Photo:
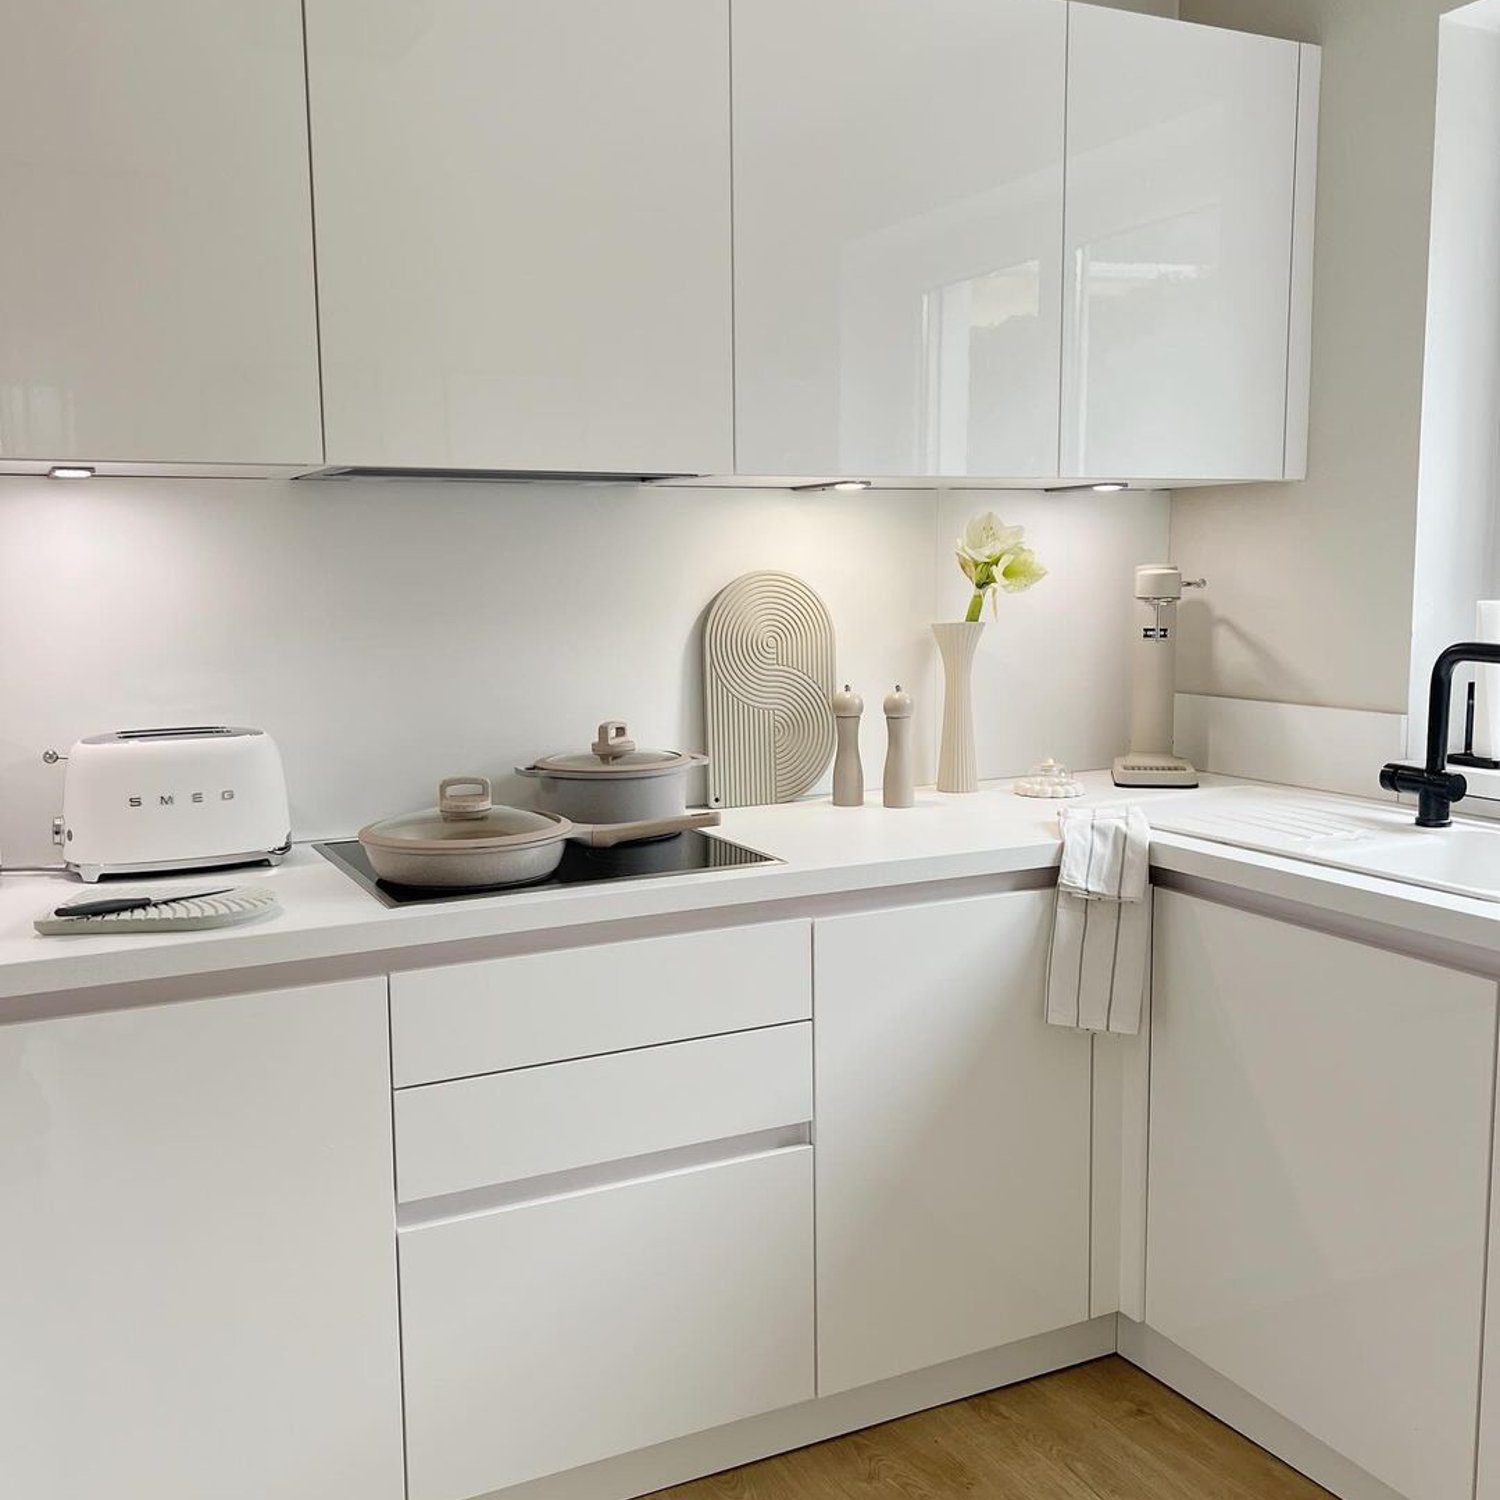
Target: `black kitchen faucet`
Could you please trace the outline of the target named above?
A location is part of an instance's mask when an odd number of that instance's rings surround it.
[[[1448,646],[1435,661],[1430,679],[1425,766],[1420,769],[1393,762],[1386,765],[1380,773],[1380,784],[1387,791],[1417,794],[1418,802],[1417,826],[1432,828],[1449,827],[1451,804],[1467,795],[1467,780],[1463,775],[1446,770],[1448,760],[1451,689],[1454,668],[1464,663],[1500,664],[1500,643],[1466,642]]]

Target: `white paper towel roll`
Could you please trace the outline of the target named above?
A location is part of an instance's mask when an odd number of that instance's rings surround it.
[[[1480,665],[1475,668],[1476,685],[1473,753],[1486,758],[1496,758],[1496,747],[1500,745],[1500,669],[1492,665]],[[1500,642],[1500,600],[1482,600],[1477,603],[1476,624],[1476,640],[1487,642]]]

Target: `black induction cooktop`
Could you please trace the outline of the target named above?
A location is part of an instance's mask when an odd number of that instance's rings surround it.
[[[579,843],[567,842],[559,867],[546,879],[517,885],[444,888],[402,886],[379,879],[357,839],[315,843],[315,849],[389,907],[491,897],[550,888],[690,874],[778,862],[774,857],[693,829],[666,838],[598,850]]]

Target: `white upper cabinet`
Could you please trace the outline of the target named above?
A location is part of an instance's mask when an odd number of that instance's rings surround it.
[[[734,0],[736,470],[745,475],[819,475],[1044,477],[1056,473],[1067,7],[1052,0]]]
[[[167,469],[175,465],[308,465],[322,457],[300,0],[74,0],[66,5],[0,0],[0,204],[0,471],[35,471],[61,460]]]
[[[327,455],[329,465],[638,473],[727,472],[732,464],[728,0],[306,0]]]
[[[1206,480],[1275,479],[1299,474],[1305,466],[1305,385],[1318,51],[1294,43],[1083,5],[1070,10],[1061,474],[1067,477]]]

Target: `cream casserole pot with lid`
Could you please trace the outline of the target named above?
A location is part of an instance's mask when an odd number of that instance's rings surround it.
[[[719,824],[720,815],[713,811],[595,826],[577,823],[561,815],[493,804],[491,782],[482,776],[448,777],[439,784],[437,807],[368,825],[357,836],[379,878],[395,884],[424,887],[475,887],[515,885],[545,879],[556,870],[568,840],[602,848]]]
[[[516,767],[517,773],[538,781],[538,807],[584,823],[605,824],[682,816],[686,810],[688,774],[708,762],[703,754],[637,748],[624,721],[605,721],[598,726],[594,743],[587,752],[543,756],[528,766]]]

